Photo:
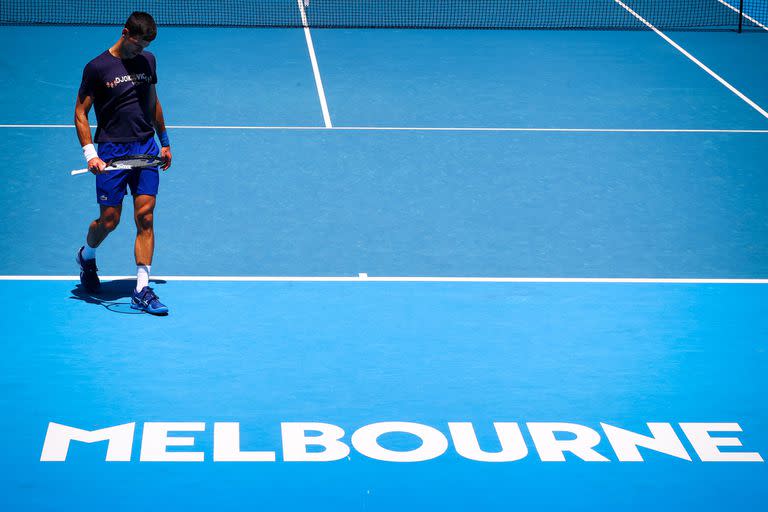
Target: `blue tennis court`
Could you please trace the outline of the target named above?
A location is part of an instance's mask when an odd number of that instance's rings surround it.
[[[764,1],[730,2],[695,0],[655,11],[660,2],[584,0],[581,12],[563,2],[513,2],[515,17],[499,18],[500,0],[471,3],[450,0],[427,21],[419,21],[421,1],[359,2],[361,11],[347,11],[342,2],[272,0],[239,17],[262,17],[271,28],[226,26],[225,11],[209,22],[187,12],[189,26],[175,26],[157,1],[159,31],[150,49],[157,57],[158,92],[172,139],[174,164],[160,179],[152,283],[171,314],[157,318],[129,308],[135,280],[133,209],[97,251],[103,289],[93,295],[80,286],[74,256],[98,211],[93,175],[69,176],[83,161],[72,118],[84,64],[119,38],[122,21],[91,19],[61,3],[36,1],[66,25],[41,25],[22,8],[0,13],[0,47],[11,48],[0,73],[0,159],[5,184],[0,191],[0,296],[2,441],[0,504],[3,510],[269,509],[370,510],[647,509],[760,510],[766,500],[768,325],[768,212],[765,155],[768,144],[768,4]],[[440,29],[458,19],[471,26],[498,23],[509,30]],[[107,14],[125,19],[125,5]]]

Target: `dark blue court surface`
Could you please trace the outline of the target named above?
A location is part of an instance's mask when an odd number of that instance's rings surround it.
[[[158,89],[172,141],[175,165],[162,176],[155,219],[154,288],[171,309],[167,317],[153,317],[131,310],[134,225],[128,203],[121,224],[97,251],[104,289],[93,296],[79,286],[73,257],[97,211],[92,175],[71,177],[69,171],[84,165],[71,119],[82,66],[118,38],[118,28],[0,26],[0,46],[16,50],[0,59],[0,161],[5,177],[0,192],[0,293],[2,445],[0,505],[1,510],[349,510],[596,510],[760,510],[768,498],[768,413],[764,402],[768,387],[768,216],[765,156],[768,140],[768,31],[670,32],[669,36],[707,71],[653,31],[311,30],[323,92],[319,94],[303,29],[163,28],[150,48],[158,57]]]
[[[178,275],[322,275],[435,276],[724,277],[767,277],[768,207],[763,196],[768,184],[762,160],[768,134],[523,133],[326,131],[176,130],[176,167],[162,176],[158,201],[156,272]],[[33,154],[4,153],[1,165],[33,169],[42,160],[65,172],[30,170],[9,175],[0,202],[10,222],[0,225],[0,234],[15,256],[0,261],[0,274],[71,274],[74,251],[97,208],[91,176],[70,177],[65,170],[77,163],[65,150],[76,139],[70,130],[34,131],[48,143]],[[100,251],[100,269],[111,275],[132,272],[134,228],[129,214]],[[10,148],[25,144],[30,130],[5,130]],[[223,164],[216,161],[220,154],[237,154],[237,160]],[[45,250],[30,241],[45,234]]]

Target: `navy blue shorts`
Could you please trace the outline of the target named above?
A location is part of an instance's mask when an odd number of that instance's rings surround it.
[[[105,174],[96,175],[97,202],[101,205],[108,206],[116,206],[121,204],[129,186],[132,195],[147,195],[156,196],[159,188],[159,176],[158,167],[141,169],[113,170]],[[106,162],[114,158],[122,156],[141,154],[158,155],[159,149],[153,136],[146,140],[126,143],[116,143],[106,142],[98,144],[98,156]]]

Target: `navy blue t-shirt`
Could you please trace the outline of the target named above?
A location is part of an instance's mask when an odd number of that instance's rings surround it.
[[[151,84],[157,83],[156,68],[156,60],[152,53],[145,51],[131,59],[122,60],[105,51],[87,64],[84,69],[79,95],[81,101],[86,96],[93,96],[93,103],[98,124],[95,136],[95,142],[130,142],[144,140],[153,135],[154,106],[151,93]]]

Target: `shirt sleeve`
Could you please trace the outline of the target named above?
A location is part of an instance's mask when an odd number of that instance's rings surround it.
[[[150,59],[149,59],[152,72],[152,81],[149,83],[156,84],[157,84],[158,80],[157,75],[157,71],[156,58],[154,54],[148,54],[150,55]]]
[[[92,63],[88,63],[84,68],[81,83],[78,94],[79,101],[83,101],[85,97],[89,96],[94,97],[96,84],[98,83],[98,78],[97,73]]]

